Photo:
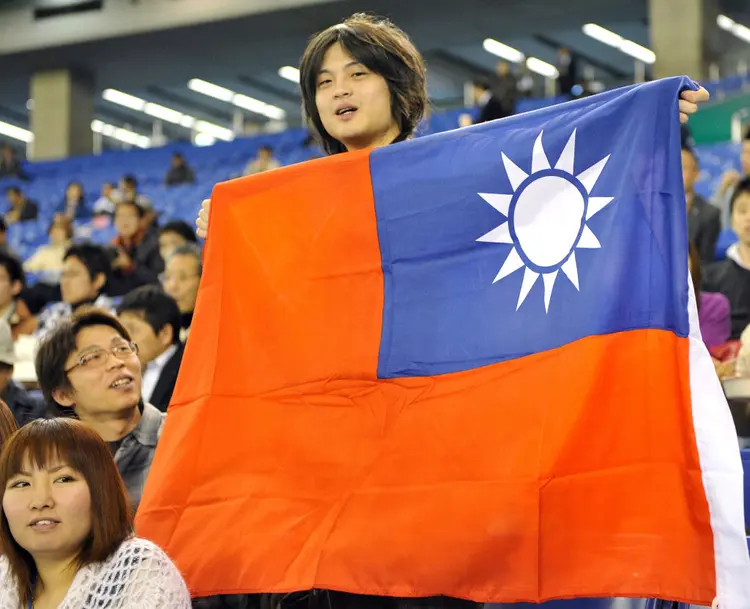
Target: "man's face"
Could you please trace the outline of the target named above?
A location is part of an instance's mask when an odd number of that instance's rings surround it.
[[[168,349],[172,342],[172,334],[168,327],[163,328],[159,333],[155,333],[151,325],[145,320],[142,312],[132,311],[123,311],[118,318],[131,336],[134,342],[138,344],[139,352],[138,356],[141,363],[144,367]]]
[[[731,219],[732,228],[738,236],[741,242],[747,245],[750,244],[750,193],[743,192],[735,199],[732,212]]]
[[[72,305],[76,305],[87,300],[94,300],[98,295],[101,285],[97,285],[92,279],[87,268],[81,260],[74,256],[70,256],[64,261],[60,280],[61,292],[63,301]]]
[[[63,405],[73,407],[80,418],[89,419],[105,415],[122,414],[137,407],[141,396],[141,365],[137,354],[127,348],[129,344],[113,327],[101,325],[84,328],[78,334],[75,349],[68,357],[64,365],[73,391],[65,398],[67,404],[56,394],[55,399]]]

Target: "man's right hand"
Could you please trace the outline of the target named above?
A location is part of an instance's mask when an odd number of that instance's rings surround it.
[[[197,236],[203,239],[206,239],[208,231],[209,214],[210,206],[210,199],[205,199],[202,203],[200,212],[196,221],[197,231]]]

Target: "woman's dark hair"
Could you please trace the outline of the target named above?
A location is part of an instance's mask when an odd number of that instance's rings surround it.
[[[76,557],[75,564],[78,569],[90,564],[107,560],[133,532],[131,509],[123,483],[108,447],[98,433],[76,420],[59,418],[34,420],[17,431],[5,444],[0,459],[0,492],[4,495],[7,491],[8,482],[30,462],[32,466],[43,468],[58,460],[80,474],[88,485],[91,497],[91,529]],[[0,538],[1,546],[17,585],[22,606],[26,606],[31,598],[35,565],[32,555],[17,543],[11,532],[5,513],[0,516]]]
[[[311,131],[327,154],[346,152],[344,145],[327,133],[322,123],[316,104],[317,79],[326,51],[337,42],[358,62],[385,79],[390,92],[392,113],[400,132],[394,143],[410,138],[424,116],[427,106],[426,72],[423,58],[406,34],[389,20],[358,13],[314,36],[309,43],[301,60],[300,77],[304,112]]]
[[[689,268],[694,290],[697,307],[700,308],[700,297],[702,281],[701,262],[698,250],[694,243],[689,242]]]

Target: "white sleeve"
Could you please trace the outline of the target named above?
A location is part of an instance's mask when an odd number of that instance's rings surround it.
[[[9,564],[7,560],[4,556],[0,556],[0,609],[18,609],[19,606],[18,591],[10,571]]]
[[[128,583],[128,590],[120,597],[126,599],[122,609],[191,609],[191,601],[188,589],[180,572],[167,555],[157,546],[145,540],[135,539],[129,542],[131,547],[127,553],[135,566]]]

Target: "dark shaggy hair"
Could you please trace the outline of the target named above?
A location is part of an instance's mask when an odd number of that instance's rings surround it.
[[[392,113],[401,133],[393,142],[403,141],[411,137],[425,114],[427,105],[426,71],[423,58],[406,34],[389,20],[358,13],[314,36],[309,43],[301,60],[300,75],[304,113],[311,131],[327,154],[346,152],[345,146],[325,131],[316,104],[317,81],[325,54],[332,45],[339,43],[358,62],[386,80],[391,96]]]

